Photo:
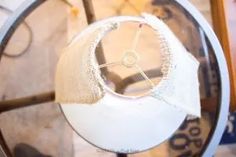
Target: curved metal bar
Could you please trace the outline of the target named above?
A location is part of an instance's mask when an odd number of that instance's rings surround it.
[[[25,54],[28,50],[29,49],[33,39],[33,33],[29,25],[24,21],[22,22],[23,24],[26,28],[29,34],[29,40],[26,47],[21,51],[16,54],[10,54],[6,52],[3,52],[3,55],[6,57],[13,58],[17,58]],[[4,10],[6,14],[9,15],[13,13],[13,11],[5,7],[1,6],[0,7],[1,10],[2,8],[3,12]]]
[[[5,24],[1,27],[0,32],[0,59],[1,59],[3,52],[8,42],[15,31],[20,24],[35,8],[47,0],[27,0],[19,7],[14,12],[7,20]]]
[[[217,116],[216,123],[212,129],[212,134],[208,136],[207,142],[205,144],[203,148],[200,156],[204,157],[208,157],[213,156],[220,141],[226,125],[228,116],[229,108],[230,93],[229,76],[228,70],[226,62],[222,48],[213,30],[210,26],[206,20],[192,4],[187,0],[173,0],[175,1],[185,10],[192,15],[194,19],[203,30],[211,44],[212,47],[215,53],[216,58],[218,63],[220,74],[221,95],[220,96],[220,104],[217,109]]]

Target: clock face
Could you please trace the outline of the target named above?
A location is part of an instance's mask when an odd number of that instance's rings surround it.
[[[104,96],[94,104],[85,104],[67,103],[61,104],[61,108],[65,116],[70,124],[78,134],[91,144],[108,151],[123,153],[134,153],[146,150],[158,145],[168,139],[180,126],[186,117],[186,113],[181,111],[172,105],[168,105],[165,101],[157,99],[150,94],[153,88],[159,84],[162,79],[162,73],[159,71],[163,63],[161,58],[159,41],[155,34],[154,30],[149,25],[140,25],[139,21],[131,20],[131,22],[122,22],[118,29],[111,32],[104,36],[102,40],[104,48],[104,54],[106,62],[102,63],[98,61],[104,85]],[[121,38],[122,33],[127,35],[123,42],[114,44],[110,42],[114,38]],[[127,90],[129,84],[136,84],[131,87]],[[95,23],[92,27],[96,27]]]

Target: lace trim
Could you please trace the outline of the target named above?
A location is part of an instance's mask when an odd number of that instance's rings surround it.
[[[155,30],[159,40],[160,47],[161,61],[162,59],[161,71],[163,75],[162,79],[161,80],[157,86],[152,90],[151,95],[159,99],[163,99],[161,96],[163,92],[167,93],[170,95],[172,95],[173,91],[172,93],[174,87],[172,82],[173,74],[174,66],[175,68],[174,61],[173,51],[169,45],[171,45],[170,44],[166,37],[162,28],[162,27],[166,27],[164,23],[161,23],[163,22],[155,17],[156,16],[148,15],[144,14],[144,18],[146,19],[147,24],[148,24]]]
[[[84,64],[87,64],[88,69],[85,69],[86,73],[92,74],[93,75],[89,75],[91,80],[96,80],[96,82],[91,82],[93,87],[94,87],[98,89],[92,91],[94,92],[99,90],[99,91],[103,92],[98,94],[100,95],[104,95],[105,94],[104,89],[105,84],[102,78],[101,77],[101,73],[96,57],[95,53],[97,45],[106,34],[111,31],[118,28],[119,24],[117,23],[112,22],[110,23],[109,23],[100,28],[99,29],[98,31],[99,33],[96,38],[91,44],[89,48],[89,53],[87,53],[89,60],[87,63],[85,60]],[[95,99],[98,93],[93,93],[93,96],[95,96]],[[98,81],[98,85],[97,83]]]

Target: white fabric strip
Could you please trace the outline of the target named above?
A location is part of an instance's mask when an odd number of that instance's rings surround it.
[[[138,70],[146,80],[148,80],[153,88],[149,96],[153,97],[189,114],[200,117],[201,114],[198,75],[199,62],[189,53],[188,53],[184,47],[171,31],[166,24],[154,16],[149,14],[143,14],[143,17],[115,17],[103,20],[95,23],[90,26],[76,38],[72,42],[65,50],[58,64],[56,76],[56,101],[62,103],[92,104],[103,98],[104,94],[105,85],[100,75],[100,71],[95,58],[95,49],[98,43],[106,33],[117,27],[116,23],[128,21],[141,22],[139,23],[150,25],[155,30],[161,45],[161,52],[164,63],[162,67],[163,78],[159,84],[154,86],[153,84],[138,66]],[[100,68],[106,66],[106,64],[100,66]],[[120,63],[114,63],[113,66]],[[124,99],[121,96],[120,99]]]

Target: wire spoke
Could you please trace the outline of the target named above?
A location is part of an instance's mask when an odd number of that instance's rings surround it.
[[[137,31],[133,40],[132,46],[132,50],[135,50],[138,44],[139,39],[141,34],[142,29],[141,29],[143,25],[144,24],[140,24],[139,27],[139,29]]]
[[[148,78],[148,77],[139,65],[136,64],[135,66],[138,71],[143,77],[150,85],[152,88],[156,85],[151,81],[152,80]]]
[[[116,62],[105,63],[100,65],[99,64],[99,68],[106,68],[104,67],[114,66],[121,65],[123,63],[120,61],[118,61]]]

